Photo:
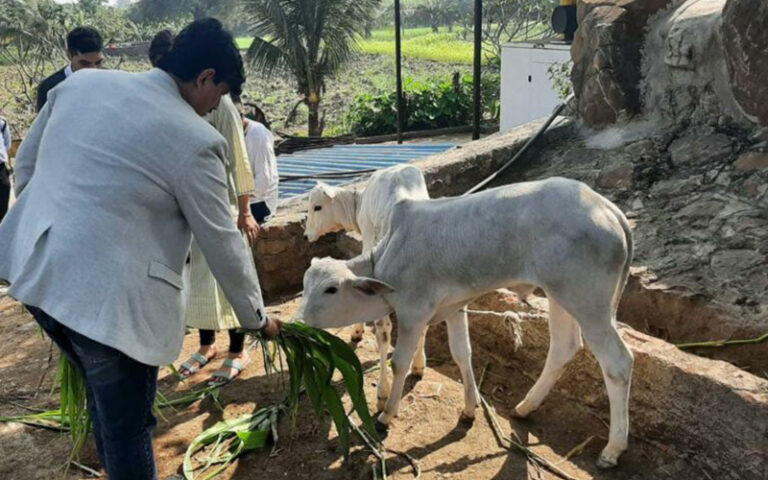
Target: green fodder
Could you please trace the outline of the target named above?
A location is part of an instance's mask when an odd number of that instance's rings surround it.
[[[185,455],[183,470],[187,480],[212,479],[222,472],[240,456],[249,451],[266,448],[270,440],[274,446],[278,442],[277,425],[280,414],[287,412],[294,420],[301,396],[306,394],[318,417],[328,413],[335,425],[345,459],[349,454],[351,432],[361,430],[375,441],[377,437],[373,420],[367,405],[363,389],[363,370],[358,358],[348,345],[330,333],[299,323],[283,324],[282,334],[275,340],[280,350],[274,353],[269,353],[267,342],[261,341],[266,358],[265,365],[282,364],[283,355],[288,367],[289,378],[285,400],[281,403],[264,407],[253,413],[231,420],[220,422],[198,435],[189,446]],[[336,372],[341,374],[343,385],[362,424],[360,429],[352,424],[333,379]]]

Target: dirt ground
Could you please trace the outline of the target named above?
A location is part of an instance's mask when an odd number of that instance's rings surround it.
[[[499,446],[481,409],[473,425],[458,422],[463,400],[459,373],[447,351],[444,328],[433,328],[428,341],[429,368],[421,382],[409,379],[400,417],[394,423],[384,444],[390,449],[406,452],[419,461],[424,479],[557,479],[546,471],[537,472],[519,453],[510,453]],[[600,411],[553,392],[540,410],[524,421],[512,420],[510,411],[526,392],[538,372],[527,372],[524,365],[510,369],[493,360],[501,352],[487,352],[475,347],[474,363],[479,377],[480,366],[489,365],[481,390],[494,405],[504,429],[508,432],[513,428],[531,448],[577,479],[701,479],[703,474],[687,465],[685,456],[678,456],[674,447],[650,443],[631,437],[629,450],[622,458],[618,469],[600,473],[593,464],[607,438],[606,411]],[[327,421],[317,421],[308,404],[302,406],[294,429],[286,419],[281,422],[277,453],[257,452],[248,454],[221,475],[221,479],[279,478],[306,479],[368,479],[375,459],[353,440],[353,452],[346,466],[336,448],[336,434]],[[0,335],[6,340],[0,355],[0,417],[23,413],[22,407],[55,408],[58,396],[50,393],[56,365],[56,352],[48,369],[49,342],[42,338],[32,318],[8,297],[0,298]],[[223,412],[209,400],[175,412],[166,410],[156,432],[155,449],[160,479],[179,472],[188,443],[204,429],[224,418],[234,418],[281,399],[279,378],[265,376],[258,352],[251,352],[254,360],[240,379],[222,389]],[[70,480],[90,478],[78,470],[62,476],[61,467],[67,457],[70,442],[66,435],[17,424],[0,424],[0,478],[10,480],[66,478]],[[171,380],[167,369],[163,369],[160,388],[166,393],[183,390],[207,380],[211,368],[193,378],[188,387]],[[376,365],[375,337],[369,331],[357,351],[365,367]],[[394,456],[387,462],[391,479],[414,478],[410,467],[401,457]],[[377,371],[366,374],[366,395],[373,409]],[[287,319],[296,307],[296,301],[271,308],[271,314]],[[98,467],[94,446],[88,443],[81,462],[92,467]],[[196,335],[187,335],[182,358],[196,348]],[[580,453],[566,459],[567,453],[590,437],[594,437]],[[225,350],[226,335],[217,344]],[[349,331],[339,332],[340,337],[348,338]]]

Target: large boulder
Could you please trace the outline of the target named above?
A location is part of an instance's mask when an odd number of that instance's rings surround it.
[[[722,28],[726,61],[736,99],[747,114],[755,118],[764,125],[768,125],[768,64],[768,3],[764,0],[728,0],[724,10]]]
[[[667,7],[675,0],[579,0],[577,5],[579,25],[571,49],[574,66],[572,76],[579,114],[587,124],[598,127],[606,126],[639,113],[641,109],[640,90],[642,54],[646,25],[653,14]]]
[[[653,19],[646,37],[643,71],[643,108],[649,115],[657,115],[674,123],[710,123],[723,121],[727,124],[729,119],[741,124],[749,123],[733,92],[724,53],[724,44],[726,40],[721,31],[726,0],[687,0]]]

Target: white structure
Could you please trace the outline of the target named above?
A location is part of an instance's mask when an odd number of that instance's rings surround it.
[[[549,67],[553,64],[571,62],[570,45],[563,43],[542,43],[523,42],[503,45],[501,57],[500,129],[504,131],[542,117],[549,116],[555,107],[561,102],[554,88],[548,72]]]

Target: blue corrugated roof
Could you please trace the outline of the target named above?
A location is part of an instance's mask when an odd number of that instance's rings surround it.
[[[385,168],[445,151],[456,146],[456,143],[423,143],[425,144],[351,145],[339,145],[328,148],[301,151],[290,154],[282,154],[277,157],[278,171],[281,177],[300,176]],[[279,187],[279,195],[282,200],[308,192],[318,181],[313,179],[281,181]],[[351,182],[356,179],[348,177],[341,179],[329,179],[323,180],[326,184],[337,185]]]

